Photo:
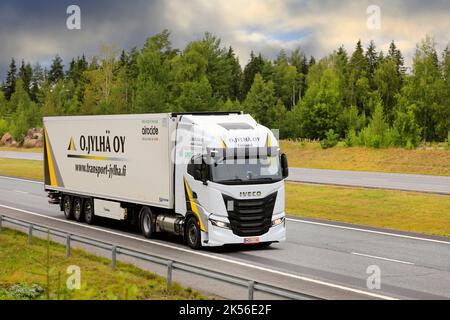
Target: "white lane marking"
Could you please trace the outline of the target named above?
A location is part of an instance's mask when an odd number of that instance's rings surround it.
[[[286,220],[295,222],[302,223],[317,225],[336,228],[363,232],[377,234],[390,236],[415,240],[425,241],[444,244],[450,245],[450,242],[441,240],[425,238],[405,235],[388,232],[385,232],[365,229],[353,227],[343,226],[332,224],[316,222],[299,219],[286,218]]]
[[[19,178],[3,176],[0,176],[0,179],[12,180],[15,181],[26,182],[38,184],[43,184],[43,182],[39,181],[32,180],[28,179]]]
[[[28,194],[30,193],[25,191],[19,190],[13,190],[14,192],[24,194]]]
[[[29,211],[0,204],[0,207],[21,212],[32,215],[58,221],[64,223],[72,224],[77,226],[99,231],[131,239],[156,245],[192,254],[230,263],[271,273],[292,278],[325,286],[359,294],[369,296],[375,298],[387,300],[397,300],[397,298],[365,291],[331,283],[284,272],[243,262],[217,256],[200,252],[182,248],[175,246],[154,241],[145,239],[143,239],[128,235],[99,228],[70,221],[63,220],[58,218],[48,216]]]
[[[366,257],[383,260],[399,263],[410,265],[414,265],[414,263],[400,260],[393,259],[382,257],[365,254],[355,252],[351,252],[352,255],[354,255]]]

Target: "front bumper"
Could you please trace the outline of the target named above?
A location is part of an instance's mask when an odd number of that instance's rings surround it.
[[[269,242],[281,242],[286,240],[286,231],[285,222],[275,226],[271,227],[268,232],[264,234],[259,236],[245,237],[241,237],[234,234],[231,229],[220,228],[215,226],[208,219],[208,233],[202,232],[202,245],[211,247],[216,246],[222,246],[228,244],[250,244]],[[277,215],[273,217],[273,220],[284,217],[284,212],[283,214]],[[253,241],[257,238],[257,242]],[[249,243],[248,240],[252,241]]]

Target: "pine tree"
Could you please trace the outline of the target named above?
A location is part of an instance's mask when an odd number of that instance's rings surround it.
[[[122,50],[121,53],[120,57],[119,58],[118,67],[121,68],[126,67],[128,63],[128,56],[126,52],[124,51],[126,50]]]
[[[335,64],[336,70],[338,73],[341,79],[340,83],[341,87],[340,89],[343,96],[344,101],[344,105],[349,106],[350,104],[345,100],[346,96],[343,94],[346,90],[347,86],[348,70],[348,55],[343,45],[341,45],[338,49],[336,53],[336,60]]]
[[[22,60],[21,66],[19,70],[18,77],[22,80],[25,91],[30,95],[31,86],[32,76],[32,68],[30,64],[29,63],[25,64],[24,60]]]
[[[58,56],[60,55],[56,55],[52,62],[52,64],[49,73],[48,78],[51,84],[54,85],[60,80],[64,80],[63,60]]]
[[[31,82],[30,96],[33,101],[36,102],[39,100],[40,91],[42,87],[45,80],[45,78],[44,71],[39,63],[36,63],[33,67]]]
[[[444,80],[446,81],[447,85],[450,85],[450,42],[446,47],[442,55],[443,59],[442,65],[442,69]],[[450,92],[449,90],[448,93]]]
[[[229,50],[221,46],[221,39],[207,32],[197,48],[198,52],[207,60],[206,71],[206,75],[213,91],[213,95],[219,99],[226,100],[229,96],[233,79],[233,69],[235,66],[235,62],[228,57]]]
[[[69,64],[69,69],[66,73],[66,80],[70,80],[75,81],[76,76],[77,72],[77,65],[74,58],[73,57],[71,61]]]
[[[128,56],[128,61],[126,69],[126,92],[125,92],[127,104],[127,108],[128,112],[133,112],[134,109],[135,111],[136,105],[137,81],[139,73],[138,61],[139,53],[136,46],[129,51]]]
[[[81,58],[80,60],[79,58],[77,62],[78,66],[78,70],[81,72],[83,72],[87,70],[89,65],[88,66],[88,61],[87,63],[84,53]]]
[[[377,67],[378,63],[378,55],[376,51],[376,47],[374,41],[372,41],[374,40],[370,41],[369,47],[367,49],[365,56],[367,60],[368,64],[368,74],[367,76],[369,80],[370,86],[372,90],[375,88],[374,77],[374,73]]]
[[[364,51],[360,40],[358,40],[355,50],[352,55],[348,64],[347,93],[346,101],[351,105],[356,105],[360,111],[365,111],[364,101],[362,99],[366,93],[366,82],[368,82],[367,76],[368,74],[368,62],[364,54]]]
[[[230,86],[230,90],[228,96],[228,98],[230,98],[234,101],[240,98],[241,94],[240,89],[241,91],[242,77],[242,70],[239,61],[238,57],[236,56],[232,47],[230,46],[227,54],[227,58],[228,62],[231,66],[232,74],[232,78]]]
[[[4,88],[5,99],[10,100],[11,96],[15,92],[17,76],[17,69],[16,64],[14,59],[12,59],[10,64],[9,67]]]
[[[253,51],[252,50],[250,57],[249,63],[245,66],[243,73],[242,87],[241,92],[241,100],[245,99],[246,96],[253,84],[255,76],[257,73],[262,74],[263,70],[264,62],[264,60],[261,55],[255,56]]]
[[[396,46],[394,41],[393,40],[390,44],[389,50],[387,56],[387,58],[389,58],[393,59],[396,63],[397,74],[402,78],[403,77],[405,73],[404,60],[403,56],[401,52]]]

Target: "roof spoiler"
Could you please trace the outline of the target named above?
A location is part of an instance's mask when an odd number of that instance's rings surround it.
[[[174,117],[186,115],[210,116],[227,115],[233,115],[231,114],[237,115],[244,114],[244,112],[242,111],[235,111],[223,112],[219,111],[217,112],[177,112],[171,113],[171,116]]]

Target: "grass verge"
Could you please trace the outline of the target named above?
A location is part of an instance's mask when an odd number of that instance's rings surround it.
[[[350,148],[339,146],[325,150],[321,148],[319,143],[304,143],[285,140],[281,142],[281,149],[289,156],[289,165],[292,167],[297,167],[325,169],[367,171],[396,173],[423,174],[450,176],[450,150],[428,149],[424,149],[408,150],[399,148],[377,149],[361,147],[352,147]]]
[[[188,288],[183,288],[175,283],[168,291],[165,279],[155,274],[140,269],[130,264],[118,262],[116,269],[112,270],[110,260],[93,255],[77,249],[72,250],[71,257],[67,258],[65,254],[65,247],[54,242],[34,238],[32,246],[27,244],[27,236],[22,233],[4,228],[0,233],[0,299],[54,299],[99,300],[134,299],[138,300],[153,299],[163,300],[188,299],[206,299],[202,295]],[[81,273],[81,288],[77,290],[67,290],[66,282],[70,276],[67,272],[69,266],[79,266]],[[49,281],[46,280],[49,274]]]
[[[289,215],[329,220],[376,227],[443,236],[450,236],[450,196],[389,190],[354,188],[286,183],[286,211]]]
[[[0,158],[0,175],[9,176],[13,176],[21,178],[40,180],[43,180],[43,161],[25,160],[19,160],[3,158]]]

